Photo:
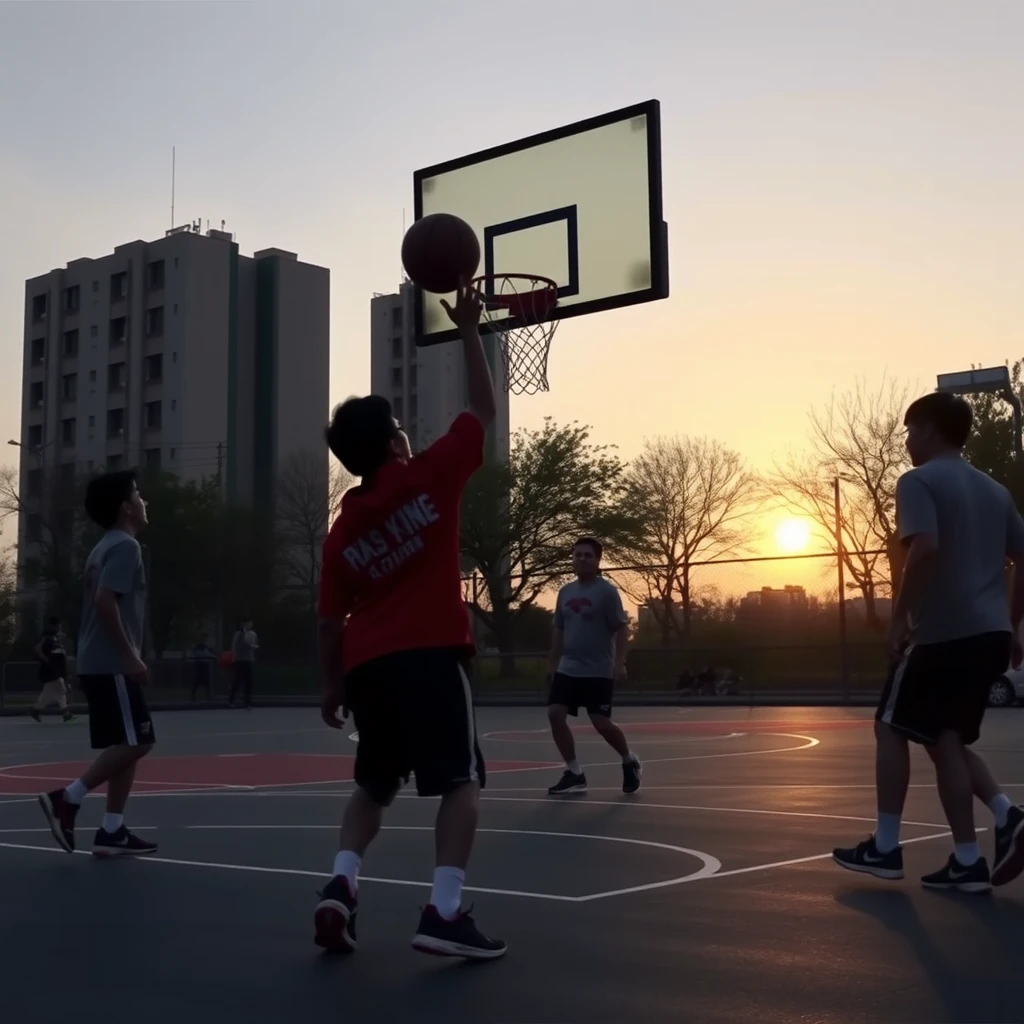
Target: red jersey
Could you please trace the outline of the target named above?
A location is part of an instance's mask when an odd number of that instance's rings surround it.
[[[483,461],[484,427],[474,415],[464,412],[455,419],[448,433],[407,463],[391,461],[378,471],[370,488],[355,488],[344,496],[341,511],[324,542],[319,594],[319,617],[344,622],[343,647],[344,673],[373,658],[404,650],[441,647],[464,647],[471,654],[474,645],[460,579],[459,505],[465,484]]]

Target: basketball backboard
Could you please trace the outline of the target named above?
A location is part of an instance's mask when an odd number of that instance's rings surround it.
[[[558,286],[558,302],[552,317],[562,319],[668,297],[667,227],[663,222],[659,101],[652,100],[414,172],[415,218],[441,212],[456,214],[475,228],[481,245],[480,274],[530,274],[551,278]],[[458,337],[436,295],[418,290],[416,309],[416,344],[428,346]],[[491,317],[490,330],[501,330],[501,324]]]

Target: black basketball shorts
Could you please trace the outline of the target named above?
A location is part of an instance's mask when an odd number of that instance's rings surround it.
[[[471,689],[465,667],[465,651],[451,648],[427,648],[399,652],[363,663],[345,676],[345,698],[359,736],[354,773],[355,783],[379,804],[387,804],[414,772],[419,796],[442,796],[471,781],[485,785],[485,763],[478,742]]]
[[[552,679],[547,701],[548,706],[561,705],[567,708],[570,715],[577,716],[580,707],[584,707],[589,714],[610,717],[612,713],[613,693],[613,679],[604,677],[579,677],[556,673]]]
[[[143,687],[121,675],[81,675],[78,680],[87,700],[91,743],[92,749],[102,749],[119,745],[137,746],[155,743],[155,731]]]
[[[992,632],[936,644],[912,645],[890,672],[875,717],[877,721],[887,724],[917,743],[934,744],[942,733],[949,730],[957,731],[965,744],[976,743],[987,706],[990,686],[1007,671],[1011,660],[1012,635],[1007,632]]]

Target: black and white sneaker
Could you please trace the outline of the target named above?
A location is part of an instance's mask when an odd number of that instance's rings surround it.
[[[993,886],[1002,886],[1016,879],[1024,870],[1024,810],[1014,805],[1009,811],[1006,826],[995,828],[995,853],[991,879]]]
[[[587,788],[587,781],[584,773],[575,773],[567,769],[563,773],[558,783],[552,786],[548,790],[548,795],[562,795],[571,792],[585,792]]]
[[[73,853],[75,849],[75,822],[79,807],[67,799],[63,789],[38,795],[38,801],[57,843],[68,853]]]
[[[139,856],[157,853],[158,845],[142,839],[122,825],[115,833],[110,833],[101,828],[96,831],[92,854],[98,857]]]
[[[642,765],[638,758],[634,756],[629,762],[623,762],[622,768],[623,774],[623,781],[622,788],[624,793],[629,794],[634,793],[640,788],[642,775]]]
[[[423,910],[417,932],[412,941],[413,948],[421,952],[443,957],[459,957],[472,960],[488,960],[500,958],[506,953],[506,945],[504,941],[487,937],[477,928],[469,912],[460,911],[456,917],[450,921],[443,918],[432,904]]]
[[[833,861],[839,866],[851,871],[869,874],[881,879],[898,880],[904,877],[902,848],[898,846],[891,851],[884,853],[880,852],[875,843],[875,837],[871,836],[853,848],[837,848],[833,850]]]
[[[320,901],[314,913],[314,943],[330,953],[346,953],[354,951],[357,947],[356,931],[357,901],[346,876],[334,876],[320,894]]]
[[[973,865],[965,866],[957,861],[955,854],[951,854],[945,867],[939,871],[922,877],[921,882],[924,888],[954,890],[971,893],[987,893],[991,891],[992,885],[987,863],[982,856]]]

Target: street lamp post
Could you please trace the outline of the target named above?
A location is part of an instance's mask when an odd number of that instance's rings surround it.
[[[1018,458],[1024,455],[1024,439],[1022,439],[1022,405],[1020,397],[1013,391],[1009,370],[1006,366],[969,370],[937,375],[937,391],[961,395],[970,394],[994,394],[1006,401],[1011,407],[1013,414],[1014,446],[1015,454]]]

